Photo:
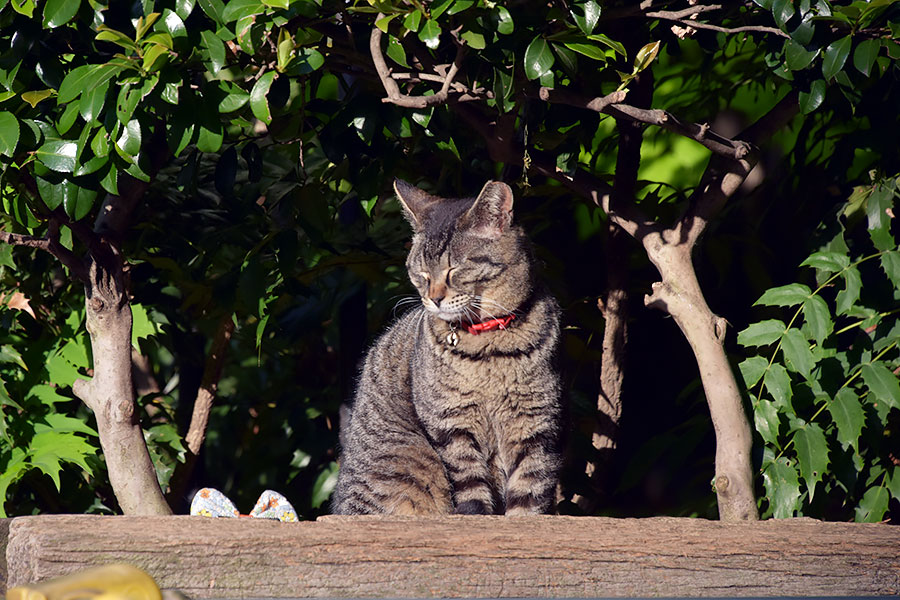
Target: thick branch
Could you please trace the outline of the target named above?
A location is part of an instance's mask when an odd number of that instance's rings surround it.
[[[441,77],[423,73],[392,73],[384,59],[384,54],[381,50],[382,31],[376,27],[372,27],[372,33],[369,37],[369,49],[376,72],[388,97],[380,101],[408,108],[426,108],[449,102],[464,102],[481,98],[479,90],[474,90],[453,81],[458,73],[466,54],[466,46],[457,39],[456,56],[447,69],[447,73]],[[441,89],[430,96],[409,96],[401,92],[396,79],[435,81],[441,82]],[[384,16],[379,13],[378,18]]]
[[[654,125],[696,141],[716,154],[731,158],[739,159],[745,157],[752,149],[748,143],[738,140],[731,140],[712,131],[707,124],[701,124],[684,122],[667,111],[656,109],[642,109],[622,103],[625,94],[620,91],[604,97],[590,98],[583,97],[568,90],[541,87],[539,93],[540,98],[548,102],[564,104],[607,114],[618,119],[625,118],[643,123]]]
[[[216,393],[224,362],[225,354],[229,342],[234,329],[234,323],[231,317],[227,316],[222,322],[212,343],[205,367],[200,386],[194,404],[190,426],[185,438],[191,453],[197,455],[202,447],[207,428],[209,416]]]

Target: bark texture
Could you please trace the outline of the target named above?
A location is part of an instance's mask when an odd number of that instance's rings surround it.
[[[149,455],[135,409],[132,375],[132,312],[126,295],[122,260],[112,247],[103,243],[98,243],[88,258],[88,279],[85,283],[86,309],[86,325],[91,341],[93,361],[93,377],[89,380],[76,380],[72,390],[94,413],[97,420],[97,428],[111,483],[123,513],[131,515],[158,515],[171,513],[159,487],[155,469]]]
[[[11,519],[6,550],[10,586],[31,583],[100,564],[125,562],[147,570],[162,588],[177,589],[193,598],[306,597],[447,597],[786,596],[867,596],[900,594],[900,529],[882,524],[821,523],[810,519],[730,523],[692,519],[619,519],[584,517],[502,517],[458,516],[430,519],[367,517],[327,517],[317,522],[284,523],[252,519],[214,519],[202,517],[112,517],[51,515]]]

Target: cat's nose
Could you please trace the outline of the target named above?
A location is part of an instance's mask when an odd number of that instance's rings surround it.
[[[445,296],[443,295],[434,295],[430,296],[430,298],[435,305],[438,307]]]

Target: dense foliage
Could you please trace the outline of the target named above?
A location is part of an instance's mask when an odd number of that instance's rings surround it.
[[[408,231],[390,194],[395,175],[447,195],[473,194],[488,177],[517,185],[516,217],[535,239],[549,285],[565,307],[564,361],[569,403],[569,455],[563,495],[589,494],[582,462],[589,451],[603,320],[595,305],[606,284],[604,211],[559,183],[581,171],[612,182],[619,136],[613,117],[539,99],[538,86],[569,89],[589,99],[625,87],[634,105],[659,108],[732,137],[792,94],[798,115],[761,148],[760,167],[707,232],[695,258],[710,306],[741,330],[760,316],[749,307],[768,287],[761,304],[803,308],[803,327],[790,311],[755,340],[741,335],[747,346],[781,343],[742,363],[759,435],[759,487],[769,514],[878,519],[897,505],[897,430],[896,262],[885,258],[887,280],[868,266],[896,252],[893,182],[882,177],[897,174],[900,3],[881,0],[851,2],[759,0],[716,9],[686,2],[494,2],[487,0],[197,0],[0,0],[0,164],[3,171],[1,230],[84,254],[106,194],[137,197],[128,234],[116,241],[128,265],[136,351],[147,377],[137,391],[147,443],[172,506],[181,511],[196,485],[218,486],[245,511],[265,487],[280,490],[308,517],[322,512],[335,478],[339,405],[351,394],[356,365],[367,343],[390,318],[399,299],[412,293],[402,268]],[[56,257],[30,246],[0,245],[0,513],[113,511],[117,508],[98,451],[94,418],[71,392],[74,379],[92,374],[82,286]],[[672,323],[639,303],[656,274],[635,244],[614,260],[629,267],[632,311],[621,436],[612,482],[600,506],[607,514],[716,514],[710,487],[712,433],[695,365]],[[664,128],[646,129],[635,195],[651,218],[664,223],[684,209],[709,159],[708,148]],[[205,444],[198,464],[191,464],[183,440],[214,340],[233,325]],[[388,93],[369,50],[374,31],[402,95],[416,100],[383,102]],[[841,210],[846,235],[834,237],[835,215]],[[461,66],[443,96],[441,88],[456,60]],[[873,231],[874,251],[859,231]],[[737,363],[746,355],[729,339]],[[879,281],[859,292],[861,277]]]

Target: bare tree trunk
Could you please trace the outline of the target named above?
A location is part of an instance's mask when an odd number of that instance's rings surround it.
[[[125,288],[123,264],[121,258],[108,242],[99,240],[89,252],[85,287],[87,328],[91,339],[93,362],[93,376],[91,380],[76,380],[72,390],[94,413],[112,487],[123,513],[127,515],[159,515],[172,514],[163,496],[135,411],[131,357],[132,315]]]

